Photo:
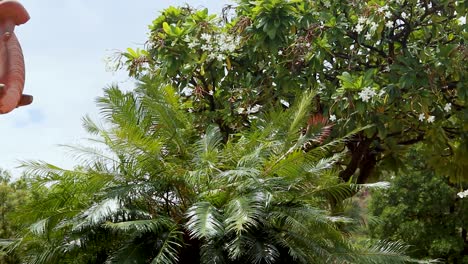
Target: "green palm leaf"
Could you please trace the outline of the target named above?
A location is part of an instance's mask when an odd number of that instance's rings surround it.
[[[209,238],[217,236],[220,236],[224,234],[224,225],[221,219],[221,216],[217,209],[214,206],[207,202],[200,202],[195,204],[189,208],[186,215],[188,220],[186,226],[191,236],[198,238]]]
[[[173,222],[169,218],[163,217],[159,217],[155,219],[143,220],[138,220],[122,222],[115,223],[111,222],[106,222],[103,226],[112,230],[124,233],[130,233],[135,235],[140,234],[152,232],[153,233],[158,233],[165,229],[169,228],[169,227],[173,226]]]
[[[180,237],[183,233],[174,228],[168,232],[162,240],[159,249],[157,256],[152,260],[151,264],[170,264],[177,263],[179,258],[178,253],[182,245],[181,244]]]
[[[265,209],[267,205],[267,199],[266,194],[259,192],[248,195],[234,198],[227,204],[225,216],[226,216],[225,223],[227,232],[234,232],[238,234],[251,228],[257,227],[264,218],[265,216]]]

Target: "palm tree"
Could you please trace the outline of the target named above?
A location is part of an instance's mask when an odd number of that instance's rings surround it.
[[[81,165],[73,170],[65,170],[44,162],[28,162],[24,164],[29,174],[36,175],[35,185],[43,191],[35,201],[25,206],[23,219],[32,219],[30,227],[15,247],[25,255],[25,263],[405,263],[412,260],[403,255],[406,246],[399,243],[384,242],[354,243],[349,234],[343,232],[343,226],[355,224],[354,220],[338,214],[335,209],[339,203],[355,194],[359,186],[340,182],[335,164],[340,158],[340,153],[332,153],[348,139],[326,141],[332,126],[325,118],[311,114],[313,92],[306,92],[294,107],[270,113],[260,113],[250,120],[248,127],[233,134],[223,134],[217,124],[195,122],[208,113],[190,113],[184,103],[172,86],[163,84],[146,77],[135,92],[124,93],[116,87],[106,88],[104,96],[98,99],[104,122],[99,124],[86,117],[83,125],[92,136],[90,147],[71,147]]]

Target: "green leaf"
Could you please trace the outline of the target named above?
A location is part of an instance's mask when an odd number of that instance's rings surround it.
[[[163,29],[166,34],[171,34],[172,32],[171,27],[167,22],[163,22]]]
[[[209,238],[217,236],[222,236],[224,233],[224,226],[221,220],[221,216],[216,208],[207,202],[201,202],[195,204],[189,208],[186,215],[188,219],[188,221],[186,225],[190,235],[199,238]]]

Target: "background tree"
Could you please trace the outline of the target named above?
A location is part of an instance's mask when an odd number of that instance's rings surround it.
[[[429,169],[415,149],[407,158],[413,162],[406,172],[393,180],[390,188],[373,192],[370,205],[370,213],[380,218],[371,227],[371,235],[377,238],[383,238],[393,240],[400,240],[415,246],[410,250],[410,254],[415,257],[427,256],[443,260],[447,263],[467,263],[468,241],[467,231],[468,223],[468,203],[455,194],[460,191],[448,184],[448,180],[441,177],[437,177],[434,172]]]
[[[20,263],[20,260],[16,253],[7,249],[20,235],[23,225],[22,221],[16,221],[15,216],[18,212],[21,205],[27,202],[30,197],[30,193],[27,187],[27,180],[23,177],[13,182],[10,172],[0,169],[0,262],[8,264],[16,263]]]

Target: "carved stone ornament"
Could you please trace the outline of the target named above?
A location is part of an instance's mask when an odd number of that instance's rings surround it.
[[[32,104],[33,96],[23,94],[25,78],[25,69],[24,60],[20,44],[14,32],[14,27],[25,23],[30,19],[29,15],[25,9],[18,1],[12,0],[0,0],[0,114],[8,113],[17,107]]]

